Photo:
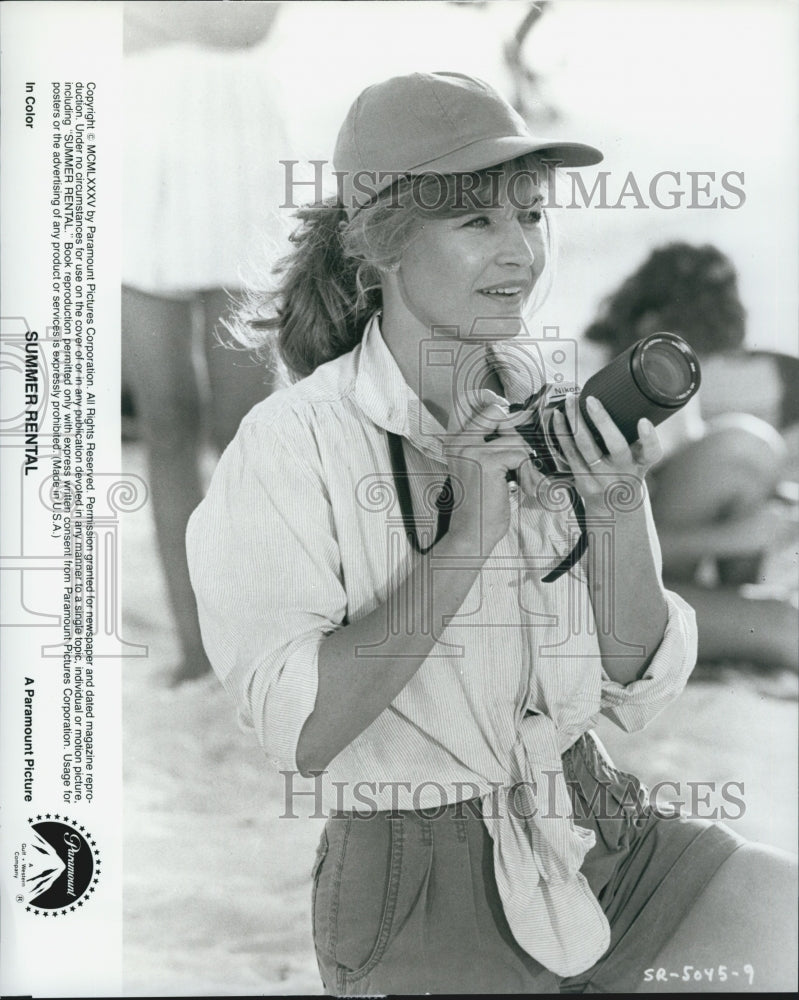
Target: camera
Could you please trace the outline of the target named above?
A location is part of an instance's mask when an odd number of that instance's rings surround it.
[[[640,419],[647,418],[656,426],[683,407],[697,392],[701,379],[700,367],[696,354],[684,339],[672,333],[660,332],[641,339],[588,379],[581,392],[576,385],[557,384],[544,386],[521,404],[511,405],[511,412],[527,409],[532,410],[532,420],[516,428],[530,448],[534,466],[545,475],[553,475],[566,469],[557,441],[552,432],[552,419],[555,410],[563,410],[569,395],[579,393],[580,410],[599,447],[607,454],[602,438],[588,415],[585,402],[589,395],[599,399],[628,442],[632,444],[638,437],[637,425]]]

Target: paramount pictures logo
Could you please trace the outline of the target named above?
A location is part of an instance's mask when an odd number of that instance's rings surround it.
[[[39,916],[63,916],[78,911],[89,900],[99,881],[101,865],[100,852],[94,840],[84,826],[66,816],[50,813],[29,818],[30,834],[14,854],[13,876],[20,883],[15,901],[26,904],[25,910]]]

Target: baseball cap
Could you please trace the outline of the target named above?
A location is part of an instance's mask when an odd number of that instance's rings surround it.
[[[397,76],[366,88],[352,105],[339,132],[333,159],[345,208],[350,217],[401,176],[428,173],[465,173],[488,168],[527,153],[538,153],[554,166],[580,167],[598,163],[604,158],[597,148],[583,143],[539,138],[530,132],[525,121],[498,92],[482,80],[456,72],[415,73]]]

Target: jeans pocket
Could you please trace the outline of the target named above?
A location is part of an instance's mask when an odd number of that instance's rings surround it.
[[[327,954],[335,962],[339,989],[353,984],[369,974],[382,958],[390,941],[396,907],[403,856],[403,821],[401,817],[379,812],[374,818],[345,821],[345,828],[340,831],[340,847],[330,853],[331,863],[322,868],[319,888],[326,888],[329,879],[329,891],[325,891],[328,907],[328,918],[323,928],[321,911],[315,917],[315,929],[328,933]]]

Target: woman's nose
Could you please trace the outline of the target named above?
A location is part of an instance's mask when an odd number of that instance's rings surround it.
[[[534,233],[525,228],[518,220],[513,220],[502,227],[502,238],[498,250],[498,262],[507,265],[513,265],[521,267],[530,267],[536,259],[536,242]]]

